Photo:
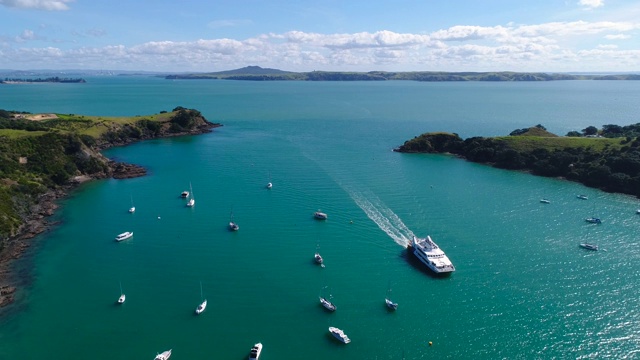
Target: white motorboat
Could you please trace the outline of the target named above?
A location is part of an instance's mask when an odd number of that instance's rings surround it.
[[[596,224],[600,224],[602,223],[600,219],[595,217],[589,217],[591,218],[586,218],[585,221],[591,223]]]
[[[266,186],[267,189],[271,189],[273,185],[271,182],[268,182]]]
[[[426,238],[418,238],[414,236],[412,244],[414,254],[419,260],[436,273],[441,274],[450,273],[455,271],[455,267],[444,252],[439,247],[428,235]]]
[[[261,343],[256,343],[251,349],[250,351],[249,360],[259,360],[259,359],[263,346]]]
[[[577,195],[577,198],[580,199],[584,200],[588,200],[588,197],[585,195]]]
[[[636,214],[640,214],[640,209],[637,209],[636,212]]]
[[[171,355],[172,349],[165,351],[157,355],[154,359],[155,360],[167,360],[169,359]]]
[[[119,242],[130,238],[133,236],[133,232],[125,232],[116,236],[115,240]]]
[[[132,197],[131,198],[131,206],[128,211],[130,213],[134,213],[136,209],[134,205]]]
[[[593,244],[585,243],[581,243],[580,245],[581,247],[586,249],[591,250],[597,251],[598,250],[598,246]]]
[[[329,327],[329,332],[337,339],[342,342],[346,344],[350,343],[351,341],[348,336],[344,333],[344,331],[338,328],[334,327]]]
[[[182,192],[180,196],[183,198],[187,198],[189,196],[190,192],[185,190],[185,191]]]
[[[337,307],[331,302],[327,299],[323,297],[320,297],[320,302],[324,308],[332,312],[337,310]]]
[[[328,217],[329,216],[325,213],[318,211],[314,213],[314,217],[317,219],[322,220],[326,220]]]
[[[314,256],[314,259],[317,264],[323,264],[323,259],[321,255],[317,252],[316,252]]]
[[[543,198],[539,201],[542,203],[546,204],[550,204],[550,200],[546,199],[547,198]]]

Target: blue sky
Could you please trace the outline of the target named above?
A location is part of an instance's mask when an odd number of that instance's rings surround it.
[[[534,1],[492,0],[452,0],[340,1],[174,0],[0,0],[0,69],[50,69],[137,70],[183,72],[220,71],[251,65],[294,71],[326,70],[331,71],[522,71],[570,72],[640,72],[640,0],[538,0]]]

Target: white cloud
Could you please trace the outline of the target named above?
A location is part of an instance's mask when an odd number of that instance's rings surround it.
[[[36,39],[36,37],[35,33],[31,30],[26,29],[19,35],[15,37],[15,41],[18,42],[23,42]]]
[[[628,39],[632,36],[625,34],[611,34],[607,35],[604,35],[605,39],[612,40],[619,40]]]
[[[244,26],[252,24],[252,20],[242,19],[228,19],[224,20],[216,20],[212,21],[207,24],[208,27],[214,29],[228,27],[233,27]]]
[[[622,33],[640,29],[640,23],[620,22],[558,22],[530,25],[515,25],[486,27],[476,26],[457,26],[424,34],[398,33],[386,30],[371,32],[324,34],[299,31],[265,34],[242,40],[221,38],[186,41],[154,41],[131,46],[118,45],[70,49],[54,48],[29,48],[24,45],[13,43],[3,49],[5,59],[20,59],[20,67],[42,68],[57,64],[69,68],[96,68],[179,71],[214,71],[249,65],[257,65],[295,71],[326,70],[362,71],[379,70],[398,70],[488,71],[505,70],[528,71],[583,71],[619,69],[617,61],[628,69],[640,69],[640,57],[637,52],[623,51],[612,45],[599,45],[603,38],[614,40],[624,38]],[[34,33],[24,32],[20,38],[24,41],[34,37]]]
[[[49,10],[68,10],[69,8],[67,4],[75,0],[0,0],[0,4],[7,7],[20,8],[30,9]]]
[[[582,6],[588,9],[592,9],[604,6],[604,0],[580,0],[578,3],[578,5]]]
[[[596,48],[600,49],[604,49],[608,50],[617,49],[618,47],[617,45],[611,44],[601,44]]]

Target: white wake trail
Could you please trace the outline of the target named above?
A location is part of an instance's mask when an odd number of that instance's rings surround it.
[[[394,212],[381,202],[381,200],[371,193],[366,198],[363,194],[352,191],[348,191],[349,195],[373,222],[399,245],[407,247],[414,235]]]

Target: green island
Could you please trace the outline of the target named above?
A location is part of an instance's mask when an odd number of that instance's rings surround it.
[[[0,84],[8,84],[31,83],[86,83],[86,80],[79,78],[62,78],[55,76],[56,77],[38,78],[5,78],[2,80],[0,80]]]
[[[398,72],[375,71],[367,72],[332,72],[328,71],[292,72],[255,66],[248,66],[238,69],[218,72],[183,74],[165,75],[165,79],[211,79],[234,80],[267,81],[372,81],[403,80],[433,82],[454,81],[543,81],[566,80],[640,80],[640,75],[635,74],[585,75],[575,75],[563,73],[532,73],[510,72],[444,72],[432,71]]]
[[[536,175],[561,178],[580,183],[609,192],[624,193],[640,197],[640,123],[627,126],[605,125],[600,129],[590,126],[580,131],[571,131],[565,136],[558,136],[549,132],[541,125],[525,129],[514,130],[509,136],[497,137],[472,137],[464,140],[454,133],[436,132],[426,133],[407,141],[393,151],[408,153],[446,153],[455,155],[473,162],[481,163],[504,169],[526,171]]]
[[[170,112],[163,111],[153,115],[126,117],[109,117],[68,114],[32,114],[23,112],[0,110],[0,307],[11,302],[15,288],[7,285],[10,260],[17,258],[30,246],[27,241],[48,228],[47,218],[58,208],[54,201],[64,196],[77,185],[88,180],[112,177],[117,178],[128,178],[146,175],[146,170],[140,166],[116,162],[104,157],[100,151],[113,146],[121,146],[142,140],[172,136],[201,134],[221,125],[207,121],[198,110],[177,107]]]

